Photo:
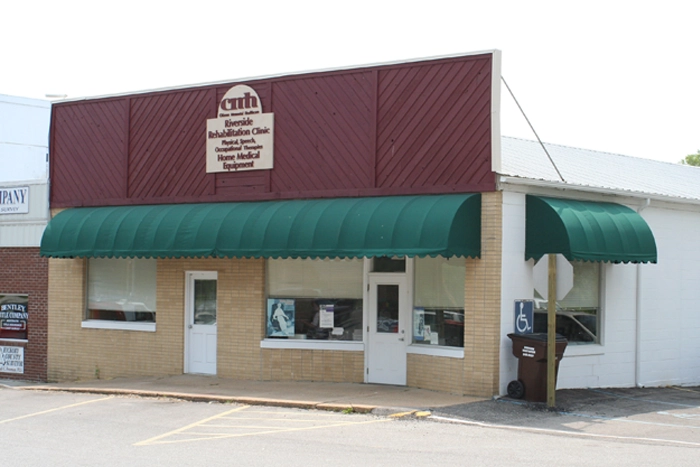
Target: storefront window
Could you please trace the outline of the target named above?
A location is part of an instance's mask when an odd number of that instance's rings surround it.
[[[0,294],[0,339],[28,339],[28,333],[29,311],[28,306],[28,295],[6,294]]]
[[[413,343],[423,345],[436,345],[454,347],[464,347],[464,323],[465,283],[466,265],[464,259],[458,258],[427,257],[415,259],[415,288],[413,318]]]
[[[268,264],[268,295],[266,315],[266,337],[271,338],[361,341],[362,334],[363,303],[362,298],[363,269],[363,259],[269,259]]]
[[[87,303],[86,319],[142,323],[155,323],[156,307],[156,271],[157,261],[153,259],[112,259],[92,258],[88,260]]]
[[[599,327],[598,323],[599,311],[600,279],[600,263],[575,261],[571,263],[573,265],[574,285],[571,291],[561,300],[556,303],[556,332],[566,337],[570,344],[591,344],[599,342]],[[547,319],[548,305],[547,300],[535,291],[535,315],[534,332],[547,332]]]

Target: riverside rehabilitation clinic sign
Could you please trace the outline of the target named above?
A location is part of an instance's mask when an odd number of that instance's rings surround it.
[[[206,173],[269,169],[273,169],[273,148],[274,114],[270,113],[264,114],[259,96],[252,88],[246,85],[237,85],[228,90],[220,102],[216,119],[207,119],[206,166]]]

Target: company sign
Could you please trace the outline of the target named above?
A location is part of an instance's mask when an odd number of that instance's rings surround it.
[[[273,169],[274,113],[262,113],[262,105],[259,97],[253,89],[246,85],[237,85],[230,89],[223,97],[218,107],[217,118],[207,120],[206,172],[211,173],[269,169]]]
[[[28,321],[28,295],[22,295],[0,294],[0,338],[8,338],[27,339]]]
[[[0,186],[0,214],[12,214],[29,213],[29,187],[23,187],[1,188]]]

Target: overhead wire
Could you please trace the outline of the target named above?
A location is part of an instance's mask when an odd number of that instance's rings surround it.
[[[556,164],[552,158],[544,144],[541,140],[534,127],[531,123],[515,96],[508,84],[503,76],[501,76],[501,79],[526,121],[530,127],[537,140],[547,156],[554,169],[558,175],[562,182],[567,182],[566,181],[559,170]]]

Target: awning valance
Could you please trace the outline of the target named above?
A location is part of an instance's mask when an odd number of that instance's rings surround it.
[[[386,256],[453,256],[478,257],[480,253],[480,194],[450,194],[430,196],[408,196],[226,203],[75,208],[60,212],[49,222],[41,242],[41,255],[49,257],[129,257],[162,258],[197,257],[332,258]]]
[[[656,263],[657,255],[655,240],[650,228],[645,221],[637,212],[620,204],[563,199],[526,195],[526,259],[533,258],[537,260],[545,254],[559,253],[570,260],[643,263],[647,262]]]

